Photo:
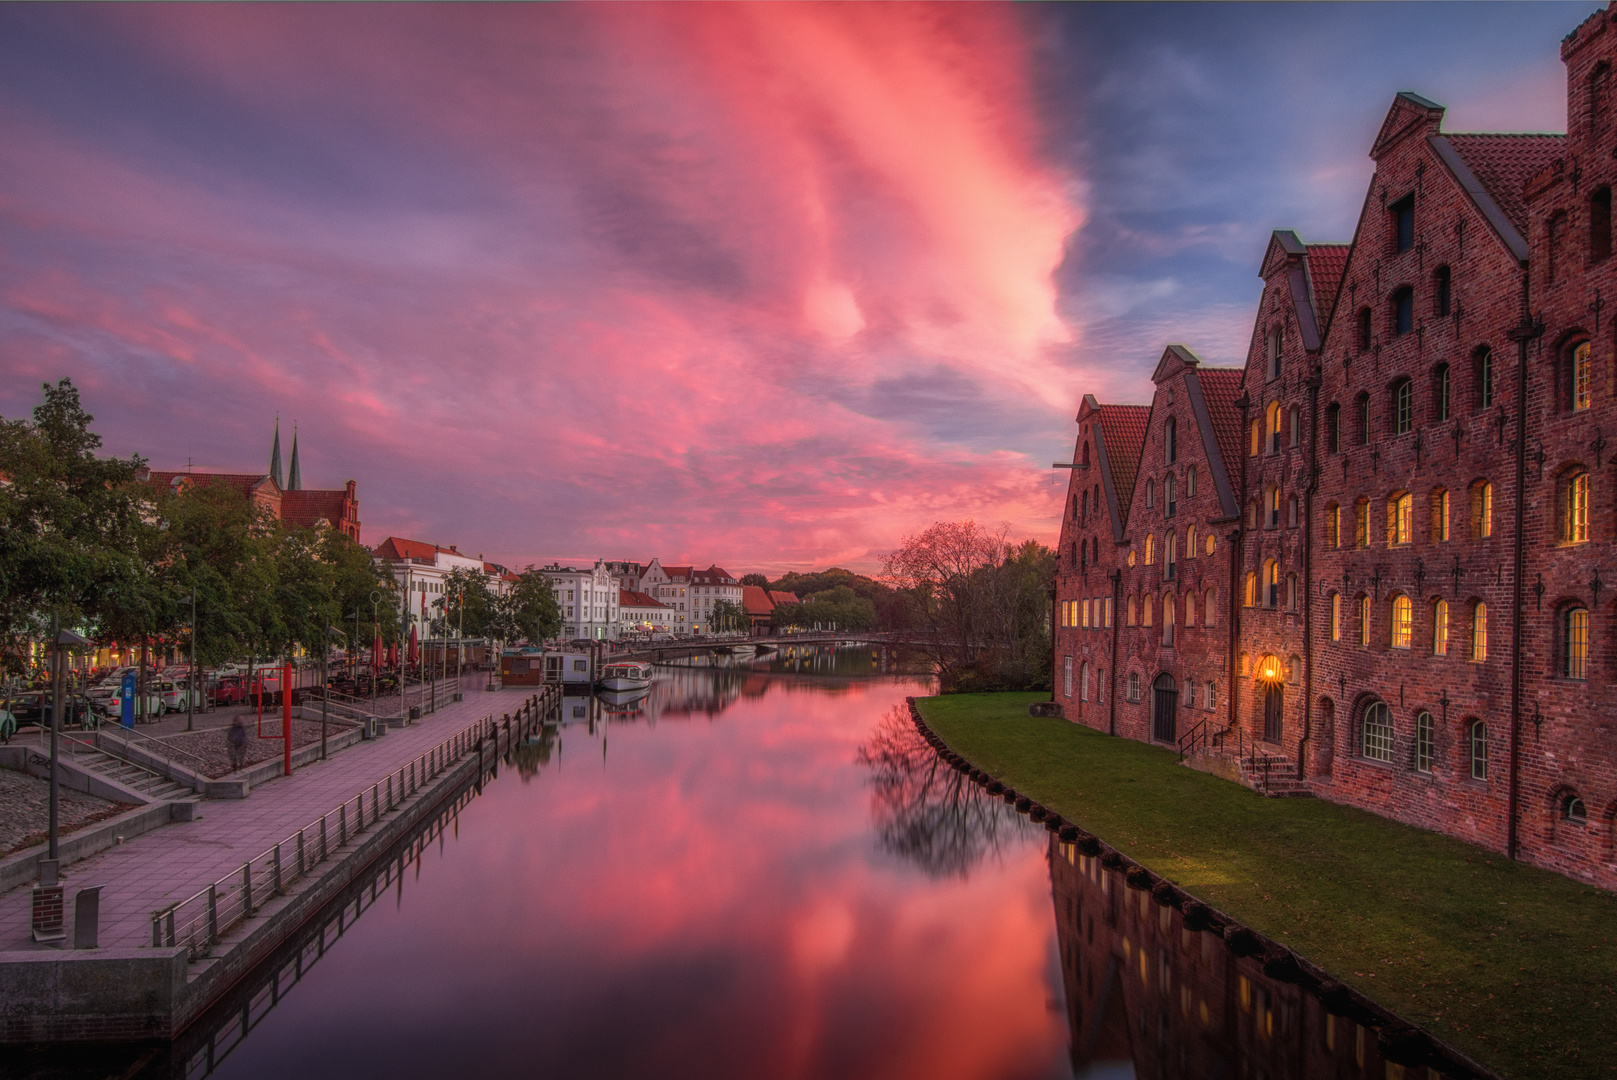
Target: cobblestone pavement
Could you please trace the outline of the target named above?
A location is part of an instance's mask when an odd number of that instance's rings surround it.
[[[7,855],[47,839],[49,791],[48,780],[10,769],[0,769],[0,855]],[[134,808],[134,804],[117,803],[68,788],[59,788],[58,815],[59,835],[65,836],[80,827]]]
[[[162,740],[190,756],[178,759],[181,763],[210,778],[219,778],[232,771],[228,740],[228,727],[216,727],[174,735]],[[256,727],[250,717],[247,725],[248,740],[246,744],[244,766],[283,756],[285,743],[279,738],[281,720],[278,715],[273,721],[266,720],[264,726],[265,738],[258,737]],[[293,747],[299,747],[320,741],[321,729],[320,721],[294,720],[292,725]],[[352,726],[332,723],[328,732],[334,736]]]
[[[70,897],[75,887],[102,884],[100,942],[103,947],[142,947],[150,943],[150,912],[188,897],[284,839],[484,716],[514,712],[533,691],[530,687],[495,692],[467,693],[466,699],[373,741],[362,742],[328,759],[298,768],[290,778],[275,778],[255,788],[249,799],[204,801],[198,820],[168,825],[62,869]],[[30,887],[22,886],[0,895],[0,951],[33,949],[29,921]]]

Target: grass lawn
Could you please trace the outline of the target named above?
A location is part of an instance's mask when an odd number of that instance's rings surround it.
[[[1617,1078],[1617,896],[1459,841],[1318,799],[1266,799],[1239,785],[1180,766],[1174,753],[1061,720],[1028,717],[1027,706],[1047,694],[950,695],[917,701],[925,720],[955,751],[1218,908],[1295,949],[1298,953],[1489,1066],[1511,1077]]]

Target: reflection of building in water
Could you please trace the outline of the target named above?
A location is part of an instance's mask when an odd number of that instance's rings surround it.
[[[648,710],[656,718],[679,718],[697,715],[716,715],[739,698],[746,675],[745,671],[677,666],[658,667]]]
[[[1382,1061],[1374,1031],[1326,1012],[1319,999],[1297,986],[1264,976],[1261,958],[1237,958],[1218,934],[1185,929],[1179,910],[1155,902],[1148,891],[1128,888],[1121,873],[1103,868],[1098,860],[1052,838],[1050,852],[1052,888],[1075,1075],[1138,1078],[1142,1080],[1199,1077],[1250,1077],[1271,1080],[1439,1080],[1441,1073],[1418,1066],[1406,1068]]]

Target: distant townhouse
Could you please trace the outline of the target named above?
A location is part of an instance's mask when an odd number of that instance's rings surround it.
[[[503,592],[518,578],[503,566],[459,553],[457,546],[444,547],[434,544],[390,536],[372,551],[373,558],[380,567],[390,571],[407,602],[411,624],[417,628],[418,636],[426,637],[428,621],[436,615],[438,601],[445,600],[444,610],[453,611],[454,600],[447,583],[450,573],[456,569],[481,573],[492,591]]]
[[[751,621],[751,626],[754,633],[763,633],[771,629],[776,609],[783,605],[794,605],[801,602],[799,597],[793,593],[771,590],[758,586],[742,586],[742,604]]]
[[[691,632],[692,620],[691,598],[690,594],[692,568],[688,566],[663,567],[655,557],[643,570],[637,590],[646,593],[669,607],[672,621],[673,633],[684,634]]]
[[[642,635],[673,632],[673,609],[645,592],[619,588],[619,614],[620,636]]]
[[[692,631],[697,633],[712,632],[711,617],[715,604],[723,599],[738,608],[742,607],[743,593],[739,580],[714,564],[705,570],[693,572],[691,576],[692,617]]]
[[[541,569],[540,573],[549,581],[560,606],[563,622],[563,637],[571,639],[614,640],[620,635],[619,601],[621,588],[604,560],[597,560],[592,567],[578,568],[553,563]]]

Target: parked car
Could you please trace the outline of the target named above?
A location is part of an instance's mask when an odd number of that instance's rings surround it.
[[[155,722],[165,712],[161,696],[148,684],[144,707],[140,706],[138,691],[134,699],[136,703],[136,722]],[[105,707],[106,715],[116,721],[121,719],[123,711],[123,691],[121,685],[107,700]]]
[[[221,677],[213,686],[211,694],[216,705],[231,705],[238,704],[246,700],[247,693],[245,676],[232,674]]]
[[[192,707],[200,707],[202,703],[201,694],[190,692],[187,680],[165,680],[156,687],[165,711],[174,712],[186,711]]]

